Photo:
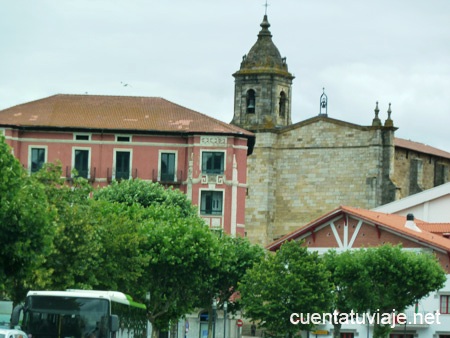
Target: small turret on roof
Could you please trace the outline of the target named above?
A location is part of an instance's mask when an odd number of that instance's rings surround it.
[[[372,122],[372,126],[377,127],[381,127],[382,125],[381,121],[379,117],[379,110],[380,112],[378,105],[378,100],[376,103],[376,106],[374,110],[375,114],[375,116]]]
[[[394,127],[394,125],[393,121],[391,117],[392,112],[391,107],[391,103],[389,103],[388,112],[387,110],[388,116],[388,117],[385,121],[385,122],[384,126],[387,127]]]

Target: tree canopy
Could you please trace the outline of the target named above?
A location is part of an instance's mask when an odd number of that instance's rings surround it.
[[[384,245],[382,246],[365,249],[361,251],[365,271],[363,275],[357,277],[365,279],[358,282],[363,291],[368,291],[369,298],[364,305],[361,300],[355,299],[355,307],[360,308],[366,307],[371,313],[388,313],[394,310],[398,311],[402,311],[411,306],[426,296],[431,292],[442,288],[446,280],[446,276],[445,272],[433,254],[424,252],[403,251],[401,246]],[[374,329],[374,338],[385,338],[391,329],[389,325],[379,325],[376,323]]]
[[[382,246],[343,252],[339,254],[333,251],[326,253],[324,259],[331,274],[335,290],[335,301],[333,310],[338,310],[344,313],[348,313],[352,310],[356,313],[386,314],[395,311],[400,312],[413,305],[433,291],[440,289],[444,285],[447,275],[433,254],[426,252],[405,251],[402,247],[387,244]],[[391,330],[390,324],[374,323],[374,338],[385,338]],[[340,325],[335,325],[335,334],[339,333]]]
[[[124,180],[103,188],[93,189],[83,178],[73,178],[68,182],[62,178],[62,165],[48,163],[37,173],[30,176],[10,152],[9,147],[2,141],[0,151],[0,200],[0,216],[2,231],[0,238],[2,245],[0,286],[17,302],[23,300],[28,289],[63,289],[70,288],[119,290],[133,295],[136,300],[148,303],[148,319],[153,325],[154,336],[197,306],[204,304],[205,294],[218,296],[225,300],[236,290],[237,282],[249,266],[262,255],[262,248],[250,245],[247,240],[214,234],[199,216],[196,209],[181,191],[165,188],[158,184],[139,180]]]
[[[180,215],[189,216],[196,215],[196,209],[183,193],[179,190],[171,188],[166,189],[161,184],[154,182],[149,182],[138,179],[132,179],[134,180],[113,181],[109,186],[95,191],[94,198],[101,200],[124,204],[130,206],[135,204],[139,204],[143,207],[148,207],[151,205],[160,205],[170,207],[170,206],[178,208]]]
[[[301,330],[309,330],[314,327],[313,323],[306,320],[295,325],[290,322],[291,314],[301,312],[306,315],[316,313],[322,314],[328,312],[332,299],[332,286],[330,280],[330,275],[317,252],[309,252],[300,242],[290,241],[283,244],[276,253],[267,255],[266,259],[257,264],[247,272],[239,286],[239,290],[241,294],[241,300],[245,316],[253,321],[258,322],[260,327],[266,328],[270,332],[278,334],[287,334],[291,337]]]
[[[29,277],[33,272],[44,260],[51,247],[54,230],[52,226],[53,211],[47,201],[43,185],[28,175],[19,162],[11,153],[9,146],[4,141],[4,137],[0,135],[0,284],[15,304],[23,298],[29,287]]]
[[[121,258],[113,262],[106,260],[113,266],[107,269],[112,273],[115,266],[119,272],[124,272],[124,266],[118,266],[123,262],[134,269],[139,268],[133,275],[136,280],[124,279],[128,284],[117,285],[128,288],[130,293],[142,299],[147,298],[148,316],[153,328],[153,336],[157,336],[159,330],[167,330],[171,321],[176,321],[195,307],[199,302],[199,297],[210,284],[211,273],[219,264],[219,241],[197,214],[187,197],[179,191],[171,189],[165,189],[160,185],[139,180],[131,180],[113,184],[94,193],[94,198],[98,201],[114,203],[108,211],[108,215],[119,214],[111,219],[113,229],[108,236],[117,236],[105,242],[106,247],[111,246],[107,252],[111,254],[113,259],[120,256],[122,250],[126,250],[126,259],[135,259],[134,265],[130,265]],[[123,214],[127,215],[128,221],[115,223],[114,218]],[[133,248],[126,244],[131,240],[130,236],[133,236]],[[116,278],[116,283],[121,280]]]

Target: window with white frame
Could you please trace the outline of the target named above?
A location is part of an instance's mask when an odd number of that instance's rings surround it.
[[[348,332],[341,332],[340,337],[341,338],[354,338],[354,333]]]
[[[223,205],[223,191],[213,191],[203,190],[201,192],[200,215],[222,215]]]
[[[211,174],[223,174],[224,172],[225,152],[203,151],[202,154],[202,173]]]
[[[161,152],[160,155],[160,181],[165,182],[175,182],[176,180],[176,153],[174,152]]]
[[[31,147],[30,150],[30,159],[29,163],[30,163],[29,167],[31,173],[35,173],[40,170],[46,161],[46,147]]]
[[[91,136],[90,134],[74,134],[74,140],[81,141],[89,141]]]
[[[127,135],[116,135],[116,141],[119,142],[131,142],[131,136]]]
[[[121,151],[117,150],[115,153],[115,179],[117,180],[124,179],[128,179],[130,178],[131,166],[131,152],[129,151]]]
[[[89,149],[74,149],[74,153],[73,168],[77,171],[77,175],[78,177],[89,178],[90,174],[89,173],[90,151]]]
[[[440,298],[440,313],[443,314],[450,314],[450,305],[449,307],[450,299],[450,295],[441,295]]]

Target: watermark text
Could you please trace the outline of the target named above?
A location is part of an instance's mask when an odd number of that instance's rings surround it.
[[[384,325],[388,325],[392,328],[398,326],[415,324],[413,325],[424,324],[429,325],[436,324],[440,324],[440,312],[426,313],[414,313],[408,317],[405,313],[394,311],[386,313],[377,312],[372,314],[368,313],[359,314],[352,310],[350,313],[343,313],[336,311],[332,313],[292,313],[290,316],[290,322],[294,325],[304,324],[323,325],[327,323],[338,324],[350,324],[373,325],[377,324]]]

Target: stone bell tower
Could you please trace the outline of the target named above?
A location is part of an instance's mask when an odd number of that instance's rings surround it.
[[[291,117],[291,87],[294,77],[288,70],[286,62],[286,58],[282,58],[278,49],[273,42],[271,33],[269,30],[270,25],[266,15],[264,15],[257,41],[250,50],[248,54],[243,56],[242,62],[239,70],[233,74],[235,81],[235,92],[234,115],[233,119],[231,123],[245,129],[256,132],[261,131],[267,131],[292,124]]]

